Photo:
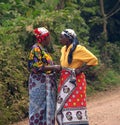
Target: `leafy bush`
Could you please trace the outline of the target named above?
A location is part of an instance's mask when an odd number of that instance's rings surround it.
[[[70,28],[74,29],[76,32],[81,45],[82,44],[84,45],[98,57],[99,61],[99,66],[92,68],[86,72],[88,87],[87,91],[90,95],[90,93],[95,90],[103,90],[107,87],[119,83],[120,78],[118,74],[120,70],[119,67],[120,62],[119,41],[115,42],[111,45],[109,42],[105,43],[105,46],[100,46],[102,40],[98,39],[101,31],[98,27],[102,27],[96,20],[100,20],[98,9],[97,1],[93,0],[87,2],[83,0],[81,1],[76,0],[68,1],[62,1],[54,0],[54,2],[51,0],[47,0],[47,3],[43,0],[23,0],[25,1],[17,0],[2,0],[0,3],[0,19],[1,17],[0,24],[0,57],[0,125],[8,124],[22,119],[28,116],[28,81],[29,73],[27,69],[27,65],[28,55],[31,47],[34,43],[34,39],[32,35],[32,29],[38,27],[43,26],[47,28],[51,33],[51,37],[52,41],[49,49],[54,60],[56,64],[59,64],[60,52],[61,47],[59,43],[59,35],[63,29]],[[52,2],[52,6],[48,5]],[[89,39],[90,43],[87,42]]]

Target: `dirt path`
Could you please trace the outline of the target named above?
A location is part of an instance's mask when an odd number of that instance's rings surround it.
[[[119,87],[108,91],[99,93],[96,95],[92,97],[88,98],[88,103],[87,105],[88,109],[88,113],[90,124],[91,125],[120,125],[120,87]]]
[[[88,110],[88,114],[89,120],[90,125],[120,125],[120,87],[115,87],[117,88],[112,88],[111,90],[103,92],[98,93],[90,97],[88,97],[87,106]],[[28,125],[28,119],[25,120],[15,124],[13,125]]]

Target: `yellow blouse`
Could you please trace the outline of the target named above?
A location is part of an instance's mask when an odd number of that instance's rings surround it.
[[[73,51],[73,56],[72,63],[70,64],[68,64],[68,55],[70,51],[70,50],[72,47],[72,45],[70,45],[66,51],[66,46],[62,47],[61,52],[61,56],[60,60],[62,68],[63,67],[72,68],[76,68],[81,67],[85,62],[87,66],[88,65],[93,65],[93,66],[98,64],[98,59],[94,56],[96,55],[94,55],[88,50],[83,46],[79,45],[77,45],[77,46],[74,52]]]

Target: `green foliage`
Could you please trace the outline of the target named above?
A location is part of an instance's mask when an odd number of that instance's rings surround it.
[[[71,28],[75,30],[79,39],[80,43],[86,46],[92,52],[98,57],[99,61],[99,66],[92,68],[86,72],[88,87],[88,94],[95,90],[103,90],[107,87],[119,83],[119,75],[120,54],[119,50],[120,50],[119,44],[120,42],[117,36],[119,36],[119,32],[117,29],[117,27],[120,22],[117,18],[115,20],[111,19],[109,22],[109,33],[110,42],[105,43],[103,38],[101,34],[102,30],[102,21],[99,12],[99,6],[98,1],[94,0],[70,0],[66,1],[52,0],[5,0],[0,1],[0,51],[0,112],[0,125],[8,124],[22,119],[28,116],[28,81],[29,73],[27,69],[27,65],[28,55],[31,47],[34,43],[33,35],[32,32],[33,28],[43,26],[47,28],[51,33],[51,37],[52,41],[49,49],[53,57],[56,64],[59,64],[60,52],[61,47],[59,44],[59,36],[62,31],[67,28]],[[118,34],[111,38],[110,35],[116,33],[116,30]],[[109,43],[112,41],[114,41],[113,43]],[[89,39],[89,43],[87,42]]]
[[[18,39],[19,32],[19,28],[10,27],[8,28],[3,28],[0,33],[1,34],[0,41],[0,50],[1,48],[0,57],[0,90],[2,90],[0,95],[2,96],[1,100],[2,104],[1,109],[0,111],[5,114],[4,115],[0,115],[0,124],[7,124],[11,121],[12,121],[16,120],[14,119],[16,116],[16,119],[20,119],[20,116],[23,116],[24,112],[19,110],[19,107],[16,112],[19,113],[19,116],[17,116],[13,115],[15,113],[12,107],[15,103],[18,107],[19,106],[19,102],[20,100],[22,104],[22,99],[23,97],[27,99],[27,92],[25,87],[24,89],[24,84],[27,80],[28,79],[27,62],[25,61],[26,59],[26,55],[23,50],[21,45],[19,44]],[[24,105],[24,108],[27,108],[27,105]],[[7,38],[6,36],[7,33]]]
[[[88,82],[87,90],[87,94],[90,95],[96,92],[97,91],[104,91],[109,90],[107,89],[114,87],[112,86],[116,86],[120,85],[119,80],[120,82],[120,77],[119,73],[118,73],[114,70],[110,68],[108,68],[103,64],[101,63],[98,67],[91,70],[92,72],[89,71],[88,73],[91,73],[87,75],[87,84]]]
[[[108,70],[104,71],[103,75],[102,73],[100,77],[99,75],[100,83],[97,85],[95,85],[95,90],[101,91],[102,90],[106,90],[107,88],[111,88],[112,86],[119,85],[119,83],[120,77],[118,73],[117,74],[114,70],[106,69]]]
[[[102,58],[102,59],[108,67],[114,68],[114,70],[117,70],[115,71],[120,72],[120,65],[119,67],[120,61],[120,46],[116,45],[118,44],[106,43],[102,50],[102,56],[101,54]]]

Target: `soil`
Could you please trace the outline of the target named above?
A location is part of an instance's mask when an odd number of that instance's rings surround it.
[[[95,94],[89,97],[88,97],[87,101],[87,105],[89,121],[90,125],[120,125],[120,87],[115,87],[117,88],[113,88],[103,92],[104,91]],[[28,119],[26,119],[22,121],[14,124],[12,125],[28,125]]]

